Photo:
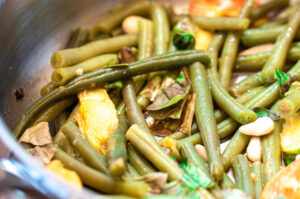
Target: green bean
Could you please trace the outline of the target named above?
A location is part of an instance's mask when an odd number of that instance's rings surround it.
[[[83,74],[89,72],[108,66],[108,64],[117,64],[119,63],[117,54],[105,54],[87,60],[75,65],[68,67],[58,68],[52,73],[51,80],[54,85],[59,86],[57,85],[62,85],[66,83],[75,77]]]
[[[122,92],[123,94],[123,99],[125,104],[125,108],[126,114],[129,120],[131,125],[133,124],[137,124],[147,132],[150,134],[151,134],[151,132],[147,124],[141,109],[138,104],[136,98],[136,94],[134,88],[134,86],[132,80],[125,80],[124,83]]]
[[[238,188],[243,190],[246,194],[252,198],[254,198],[254,192],[253,183],[251,177],[251,171],[248,160],[247,159],[244,155],[237,155],[237,156],[233,158],[233,167]]]
[[[277,106],[278,112],[280,116],[285,118],[291,116],[292,116],[299,110],[300,106],[300,90],[296,90],[296,89],[289,94],[285,97],[279,101]]]
[[[135,149],[131,143],[128,143],[127,148],[128,146],[127,152],[128,150],[128,159],[130,163],[136,170],[142,176],[147,174],[156,172],[156,170],[141,154]]]
[[[208,74],[208,78],[210,82],[212,95],[216,103],[232,118],[240,123],[244,124],[252,122],[256,120],[256,114],[251,110],[247,108],[240,103],[227,93],[227,91],[222,87],[217,79],[217,71],[213,69],[215,68],[209,68],[207,74]]]
[[[153,46],[153,32],[154,26],[152,21],[148,20],[144,19],[146,20],[141,20],[138,22],[139,32],[139,37],[138,46],[139,50],[138,53],[138,57],[139,61],[141,59],[147,58],[152,56]]]
[[[154,165],[161,171],[164,172],[168,173],[168,179],[172,181],[181,179],[183,175],[183,171],[182,171],[177,163],[166,154],[158,143],[155,139],[153,141],[153,136],[151,135],[147,132],[142,129],[138,124],[133,124],[129,129],[126,134],[127,139],[131,142],[136,149]]]
[[[229,95],[225,89],[223,88],[219,82],[218,78],[217,67],[217,59],[218,53],[220,49],[224,39],[224,35],[222,34],[218,34],[213,40],[208,50],[209,55],[211,56],[212,62],[212,67],[207,70],[207,76],[210,82],[212,95],[216,103],[228,114],[234,119],[239,122],[242,123],[248,123],[255,120],[256,118],[256,114],[252,111],[246,108],[241,104]]]
[[[266,15],[271,11],[277,9],[281,9],[289,5],[289,0],[272,0],[252,10],[251,13],[250,18],[252,22],[253,22],[262,17]]]
[[[260,199],[260,198],[262,191],[263,187],[262,178],[262,166],[261,162],[257,161],[255,162],[253,162],[252,167],[252,172],[255,176],[253,181],[255,196],[256,199]]]
[[[262,144],[263,166],[263,171],[262,169],[263,175],[263,182],[265,186],[269,180],[280,170],[282,161],[281,155],[280,136],[282,129],[282,122],[280,121],[274,121],[275,126],[272,132],[268,134],[263,136],[261,140]],[[275,103],[272,107],[270,111],[277,112],[277,104],[279,103]]]
[[[261,70],[265,63],[266,63],[272,52],[270,51],[266,52],[265,52],[257,54],[241,56],[238,56],[236,62],[235,70],[240,71],[254,71]],[[300,59],[300,48],[298,45],[299,42],[292,44],[288,52],[287,56],[287,60],[288,62],[292,62],[296,61]]]
[[[243,134],[238,131],[237,130],[235,134],[232,138],[223,153],[223,161],[224,167],[226,170],[230,167],[232,158],[243,151],[249,142],[250,140],[250,136]],[[280,86],[278,82],[275,82],[266,88],[264,91],[260,93],[244,105],[249,108],[260,107],[267,107],[274,103],[279,97],[280,93]],[[293,76],[295,76],[298,81],[300,78],[300,61],[298,61],[295,66],[291,69],[290,69],[288,73]]]
[[[69,114],[67,111],[62,111],[55,119],[55,126],[56,132],[59,131],[60,127],[61,128],[68,118]]]
[[[57,151],[54,158],[60,160],[66,168],[70,169],[76,172],[80,177],[83,183],[95,189],[105,193],[123,194],[131,196],[139,197],[143,196],[149,192],[149,188],[146,184],[138,182],[129,182],[115,181],[110,177],[95,170],[74,159],[66,153],[59,148],[55,147]]]
[[[107,164],[105,160],[105,157],[91,145],[73,122],[66,122],[61,129],[64,134],[69,141],[78,151],[88,165],[97,170],[103,173],[108,175],[109,173],[108,169],[107,168]]]
[[[288,22],[288,18],[284,17],[286,18],[281,18],[275,19],[267,23],[265,23],[258,27],[261,28],[272,28],[277,26],[286,24]]]
[[[106,83],[110,83],[128,78],[134,76],[143,74],[155,71],[164,70],[177,69],[195,62],[196,61],[200,61],[207,66],[210,62],[210,58],[202,51],[192,50],[188,50],[186,51],[178,51],[164,54],[164,55],[155,56],[148,58],[132,63],[128,64],[128,67],[119,69],[112,70],[111,68],[106,68],[97,70],[93,72],[85,74],[73,80],[66,85],[58,88],[52,91],[46,95],[37,100],[23,115],[20,119],[14,130],[14,134],[17,138],[22,135],[23,132],[26,128],[33,117],[35,116],[44,108],[57,100],[68,96],[75,95],[82,90],[100,87]]]
[[[75,103],[76,99],[75,97],[69,97],[58,101],[57,101],[51,104],[46,107],[34,118],[31,122],[32,126],[44,121],[49,122],[55,118],[63,111],[70,106]]]
[[[102,54],[109,53],[118,52],[122,47],[127,46],[129,47],[137,45],[138,39],[137,35],[129,34],[106,39],[94,41],[77,48],[66,49],[54,52],[54,53],[51,58],[51,63],[52,67],[57,68],[68,66],[71,66],[78,63],[82,62],[86,60]]]
[[[150,14],[154,24],[154,36],[155,34],[154,41],[155,46],[154,50],[154,54],[157,55],[162,54],[168,52],[168,46],[170,38],[170,26],[165,8],[164,9],[163,5],[157,2],[153,2],[151,3]]]
[[[241,36],[241,32],[239,31],[232,31],[227,34],[226,38],[222,52],[220,62],[220,66],[219,70],[220,80],[221,85],[226,89],[230,86],[230,83],[232,72],[234,65],[238,49],[239,43]],[[249,16],[254,3],[254,0],[247,0],[244,5],[238,16],[240,18]]]
[[[43,96],[45,95],[56,88],[56,86],[51,82],[48,83],[44,86],[42,87],[40,91],[40,95]]]
[[[220,145],[216,122],[214,117],[212,97],[209,88],[208,81],[206,77],[205,67],[199,62],[196,62],[190,66],[190,71],[193,90],[197,94],[196,101],[195,114],[197,123],[200,128],[200,134],[206,149],[208,157],[208,161],[210,166],[210,170],[212,174],[216,179],[220,179],[223,174],[223,168],[222,161],[219,149]]]
[[[250,23],[250,20],[244,17],[239,18],[219,17],[208,17],[196,16],[191,17],[193,18],[194,23],[203,29],[216,30],[231,30],[229,31],[236,30],[243,30],[247,29]]]
[[[71,38],[68,45],[68,48],[73,48],[78,47],[83,45],[87,42],[89,33],[90,32],[86,29],[84,29],[80,27],[78,28],[72,33]]]
[[[275,45],[270,56],[268,60],[264,66],[261,73],[262,81],[266,83],[271,83],[274,79],[275,70],[278,69],[282,69],[285,63],[286,58],[288,51],[289,48],[293,40],[297,30],[300,24],[300,12],[297,11],[292,17],[282,33],[281,33],[276,41]]]
[[[127,121],[125,115],[119,115],[119,124],[117,129],[112,133],[110,135],[107,141],[107,151],[106,155],[108,162],[109,170],[112,176],[120,176],[124,174],[126,170],[127,166],[127,158],[126,141],[125,134],[128,127],[127,125]]]
[[[176,141],[176,146],[178,150],[180,150],[182,145],[187,142],[190,143],[194,144],[192,145],[199,144],[203,141],[202,140],[200,134],[201,133],[196,133],[192,135]]]
[[[145,15],[149,13],[149,2],[145,0],[136,0],[131,2],[126,5],[122,6],[122,9],[118,10],[119,11],[112,12],[101,20],[92,30],[90,34],[90,38],[92,38],[99,32],[109,33],[114,29],[120,25],[125,18],[131,15]]]
[[[237,97],[244,93],[250,89],[254,88],[262,84],[263,82],[261,80],[261,73],[259,72],[249,76],[243,80],[237,83],[230,88],[229,89],[228,91],[232,96]]]
[[[260,28],[250,29],[243,31],[242,37],[242,41],[245,46],[252,46],[267,43],[271,43],[275,42],[278,36],[284,31],[286,26],[284,25],[280,25],[282,26],[277,26],[269,28]],[[299,29],[296,33],[295,38],[293,39],[299,40],[300,38],[300,31]]]

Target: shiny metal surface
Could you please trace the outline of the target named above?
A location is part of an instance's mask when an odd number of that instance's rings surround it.
[[[49,180],[55,182],[47,171],[46,173],[43,167],[29,156],[26,152],[13,138],[9,129],[13,129],[18,120],[21,115],[36,99],[40,97],[39,92],[41,87],[50,81],[50,77],[52,69],[50,66],[50,56],[57,49],[64,48],[69,38],[71,31],[79,26],[90,27],[94,24],[110,9],[115,5],[126,0],[20,0],[0,0],[0,138],[20,162],[30,171],[30,169],[35,172],[33,176],[27,175],[27,181],[34,181],[38,179],[40,182]],[[174,5],[176,9],[184,7],[188,4],[189,0],[164,0],[165,3]],[[23,88],[25,95],[23,99],[18,101],[15,98],[13,91],[18,88]],[[62,186],[67,193],[70,193],[66,187],[57,182],[57,186]],[[42,183],[41,189],[48,187]],[[87,192],[82,198],[87,198]],[[79,199],[82,196],[76,195]],[[48,189],[53,194],[53,190]],[[22,171],[22,167],[18,168]]]

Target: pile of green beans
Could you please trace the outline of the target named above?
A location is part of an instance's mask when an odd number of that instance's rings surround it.
[[[183,198],[198,197],[210,199],[219,198],[219,192],[228,189],[239,189],[252,198],[260,198],[265,186],[280,169],[282,165],[281,135],[285,119],[293,117],[300,111],[300,91],[294,88],[294,81],[300,81],[300,19],[299,4],[289,5],[289,0],[272,0],[254,9],[254,0],[246,0],[237,17],[210,17],[195,13],[176,15],[173,9],[160,3],[146,0],[134,0],[127,4],[120,4],[90,30],[80,27],[73,32],[66,49],[57,50],[51,57],[51,65],[54,69],[50,82],[40,90],[41,97],[21,116],[13,132],[16,139],[20,138],[27,129],[41,122],[55,123],[56,133],[53,137],[53,143],[47,146],[56,151],[53,159],[60,160],[64,167],[77,173],[83,184],[105,194],[110,198]],[[89,132],[80,126],[79,117],[83,103],[75,96],[84,90],[105,88],[115,108],[118,122],[107,136],[101,152],[92,146],[88,139]],[[253,162],[244,154],[251,138],[238,130],[240,126],[256,121],[262,113],[256,113],[258,107],[267,113],[266,108],[282,118],[274,121],[274,129],[268,134],[261,136],[261,160]],[[172,38],[176,32],[182,32],[181,39],[187,47],[201,37],[202,29],[214,34],[206,50],[179,50],[177,39]],[[159,188],[160,196],[153,193],[157,179],[161,172],[167,174],[167,185]],[[277,18],[260,25],[272,12],[288,6],[284,18]],[[254,54],[252,49],[244,50],[245,48],[270,42],[272,47]],[[290,90],[274,73],[278,69],[285,73],[289,84],[293,83]],[[235,72],[253,72],[241,81],[234,83]],[[150,111],[149,104],[161,102],[163,107]],[[191,134],[185,134],[182,129],[182,124],[190,124]],[[126,31],[125,24],[130,18],[132,31]],[[186,195],[167,195],[174,190]],[[227,146],[221,154],[220,146],[226,141]],[[227,172],[231,168],[234,172],[234,181]],[[190,106],[191,102],[190,98],[196,96],[195,105]],[[173,117],[174,110],[179,117]],[[197,172],[189,172],[193,167]],[[136,60],[129,63],[123,60]],[[26,148],[35,147],[28,144]],[[157,117],[160,113],[165,117]],[[198,183],[196,178],[202,178]],[[196,146],[202,144],[204,148]]]

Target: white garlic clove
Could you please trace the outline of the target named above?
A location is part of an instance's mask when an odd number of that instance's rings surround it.
[[[260,137],[252,137],[248,145],[247,150],[247,155],[248,159],[252,161],[253,162],[257,161],[261,161],[262,157],[262,150]]]
[[[129,16],[124,19],[122,24],[122,28],[125,33],[130,34],[138,34],[138,21],[139,21],[145,18],[138,16],[131,15],[133,16]]]
[[[207,156],[205,147],[203,145],[197,144],[196,143],[195,148],[196,150],[199,155],[200,156],[204,159],[207,160]]]
[[[251,123],[244,125],[242,125],[239,129],[240,132],[247,135],[256,136],[260,136],[265,135],[271,132],[274,128],[274,123],[272,119],[268,117],[258,117],[257,120]]]

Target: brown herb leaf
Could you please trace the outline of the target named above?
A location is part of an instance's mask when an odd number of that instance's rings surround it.
[[[122,48],[119,54],[119,56],[121,63],[129,63],[133,62],[137,60],[137,55],[136,51],[135,51],[130,48],[125,46],[125,47]]]
[[[141,95],[148,98],[149,99],[151,100],[149,101],[154,101],[158,94],[159,94],[161,87],[161,78],[160,76],[156,76],[150,80],[143,89],[140,93],[140,95]]]
[[[48,122],[41,122],[36,125],[26,129],[24,133],[20,139],[19,142],[27,143],[31,144],[35,146],[43,146],[48,144],[52,144],[52,140],[49,129]]]
[[[188,97],[188,102],[187,106],[185,110],[185,114],[184,117],[183,122],[180,127],[180,131],[185,134],[189,136],[190,134],[191,136],[191,127],[193,122],[195,107],[196,94],[194,93]]]

